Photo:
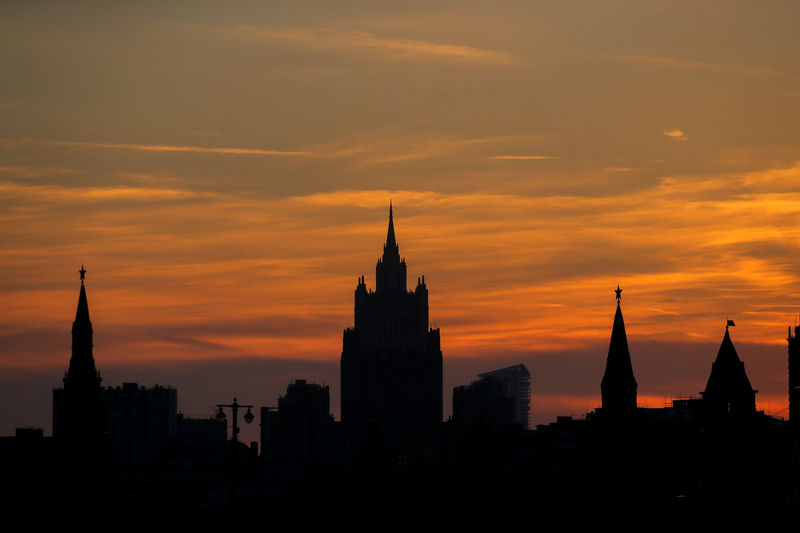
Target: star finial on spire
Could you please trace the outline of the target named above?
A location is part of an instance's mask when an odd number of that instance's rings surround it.
[[[622,288],[621,290],[619,285],[618,283],[617,289],[614,291],[616,295],[616,299],[618,302],[621,300],[621,296]]]
[[[390,218],[392,218],[393,212],[392,200],[390,198]]]
[[[82,264],[82,266],[80,270],[79,269],[81,283],[83,284],[85,277],[86,270]]]

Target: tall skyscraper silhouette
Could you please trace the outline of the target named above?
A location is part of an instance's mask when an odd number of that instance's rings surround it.
[[[614,319],[605,372],[601,382],[602,408],[604,415],[609,416],[625,415],[635,411],[637,406],[637,390],[638,386],[634,376],[620,303],[622,290],[618,286],[615,291],[617,303],[616,311]]]
[[[105,431],[105,417],[102,402],[101,377],[96,368],[93,353],[93,331],[84,282],[86,270],[82,267],[80,271],[81,285],[76,314],[72,329],[72,350],[68,370],[63,378],[64,388],[53,390],[53,432],[55,436],[61,436],[73,443],[91,442],[99,439]]]
[[[442,422],[442,358],[439,329],[428,328],[428,292],[423,275],[412,292],[406,289],[406,263],[400,256],[393,223],[393,211],[390,203],[388,230],[382,256],[376,264],[376,289],[367,291],[365,277],[359,277],[355,294],[354,327],[344,330],[341,363],[341,409],[347,455],[351,460],[356,453],[371,421],[379,428],[394,453],[408,453],[426,429]]]

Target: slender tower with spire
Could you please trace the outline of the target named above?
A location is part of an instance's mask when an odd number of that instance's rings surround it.
[[[346,451],[350,459],[354,458],[371,422],[378,427],[395,453],[404,453],[414,447],[426,429],[442,423],[442,358],[439,329],[428,328],[428,293],[424,277],[419,277],[414,291],[406,290],[406,261],[401,258],[395,234],[392,206],[390,202],[388,229],[382,257],[376,263],[376,287],[374,291],[367,289],[364,276],[359,277],[355,292],[354,327],[344,330],[341,363],[341,409]]]
[[[637,407],[637,383],[634,376],[620,302],[622,289],[618,285],[615,291],[617,303],[608,353],[605,372],[601,382],[602,410],[605,416],[627,415],[635,411]]]
[[[63,379],[64,388],[54,390],[53,419],[53,433],[57,436],[62,436],[72,441],[88,441],[101,436],[104,431],[104,416],[102,404],[101,378],[96,368],[93,353],[93,331],[84,282],[86,270],[82,267],[79,272],[81,284],[75,319],[72,328],[72,351],[68,369]]]

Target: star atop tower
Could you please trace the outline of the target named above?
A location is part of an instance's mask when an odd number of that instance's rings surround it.
[[[617,289],[614,291],[616,295],[616,299],[618,302],[621,300],[621,296],[622,288],[621,290],[619,285],[618,283]]]
[[[80,275],[81,285],[75,321],[73,325],[73,330],[74,332],[76,327],[83,328],[87,328],[91,331],[91,322],[89,316],[88,303],[84,284],[86,271],[82,264],[81,270],[79,271]]]

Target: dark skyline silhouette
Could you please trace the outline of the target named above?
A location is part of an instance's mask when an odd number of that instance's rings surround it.
[[[82,391],[91,389],[85,384],[96,381],[98,389],[101,382],[100,374],[96,369],[93,353],[93,329],[89,315],[88,301],[84,284],[86,270],[82,267],[80,272],[81,288],[79,293],[75,319],[72,330],[73,343],[69,369],[65,374],[64,382],[83,383]],[[620,305],[620,291],[618,286],[617,309],[613,323],[605,374],[600,388],[604,390],[609,375],[622,375],[623,379],[615,378],[625,383],[624,387],[628,392],[623,393],[625,403],[636,405],[636,381],[634,377]],[[405,285],[405,260],[400,258],[398,245],[396,240],[392,207],[390,206],[389,222],[383,256],[376,265],[376,288],[380,285],[382,294],[403,293],[401,287]],[[722,359],[725,364],[726,374],[737,373],[732,368],[736,366],[727,359],[738,361],[738,356],[733,348],[726,327],[726,334],[715,363],[712,368],[716,368]],[[372,342],[384,342],[388,345],[405,343],[415,335],[389,338],[385,333],[395,335],[398,330],[389,323],[383,323],[383,332],[372,334]],[[420,288],[424,289],[423,296],[428,296],[423,276],[418,279],[417,290],[406,293],[419,298]],[[356,296],[357,303],[361,291],[365,291],[365,279],[360,276]],[[721,381],[721,372],[712,372],[709,383]],[[427,323],[427,305],[424,305],[424,319],[414,318],[411,322]],[[56,389],[55,395],[63,395],[63,389]],[[377,290],[369,291],[369,295],[379,294]],[[754,402],[750,402],[750,411],[755,409]],[[740,360],[738,364],[743,374],[743,364]],[[727,377],[728,382],[739,378]],[[744,374],[744,379],[748,388],[749,382]],[[346,330],[345,337],[348,331],[352,333],[356,328]],[[437,330],[431,330],[427,335],[432,335]],[[53,411],[62,411],[60,405]],[[725,355],[732,351],[732,357]],[[375,332],[381,329],[372,327]],[[790,347],[792,338],[790,333]]]
[[[557,390],[540,399],[535,422],[548,422],[559,412],[580,413],[598,397],[592,380],[574,377],[574,360],[608,343],[605,288],[626,282],[625,315],[642,405],[660,405],[664,398],[705,387],[680,381],[658,353],[690,350],[702,359],[702,342],[718,347],[717,316],[737,317],[736,345],[758,390],[758,408],[787,417],[780,345],[799,293],[794,264],[798,133],[792,85],[797,55],[794,6],[696,4],[686,10],[580,2],[546,9],[469,4],[453,19],[435,6],[417,4],[390,11],[380,4],[349,3],[323,32],[309,10],[294,5],[276,13],[257,2],[247,0],[234,10],[206,4],[174,16],[162,10],[60,8],[51,4],[17,5],[4,13],[14,31],[5,33],[10,82],[0,88],[0,114],[6,127],[0,150],[4,223],[2,363],[8,398],[34,404],[52,385],[25,392],[22,381],[63,374],[69,341],[63,337],[63,318],[74,311],[71,274],[83,262],[90,270],[89,296],[103,381],[155,383],[151,368],[182,377],[209,362],[249,358],[317,361],[339,359],[331,341],[350,319],[345,278],[363,271],[384,235],[374,229],[391,197],[402,209],[401,245],[434,290],[430,301],[455,377],[445,388],[468,382],[472,373],[522,361]],[[50,409],[4,409],[0,426],[6,435],[27,419],[48,428]],[[202,399],[184,394],[194,415],[237,392],[225,390]],[[142,31],[146,28],[170,28],[185,15],[207,31]],[[332,409],[340,415],[335,371],[323,379],[332,386]],[[279,396],[292,375],[269,385],[265,400]],[[269,68],[252,70],[252,54],[264,54]],[[697,20],[725,20],[720,24],[698,32]],[[131,61],[113,61],[121,49]],[[237,386],[251,387],[243,372]],[[188,391],[188,382],[167,382]]]
[[[572,525],[606,524],[610,512],[624,528],[659,514],[672,527],[689,524],[775,524],[795,517],[800,494],[800,435],[795,424],[778,420],[756,409],[755,394],[730,336],[730,319],[701,398],[684,398],[658,409],[637,406],[637,386],[622,313],[619,285],[605,372],[599,382],[603,405],[580,419],[565,416],[533,430],[527,429],[531,375],[523,364],[480,373],[477,382],[453,389],[453,420],[442,421],[442,357],[438,329],[428,328],[428,291],[422,276],[413,292],[406,289],[406,266],[395,237],[393,210],[390,206],[386,245],[376,268],[376,289],[368,292],[362,275],[355,291],[355,327],[344,330],[341,367],[343,418],[337,422],[330,412],[330,388],[298,379],[289,384],[274,409],[239,403],[216,405],[220,407],[244,408],[260,410],[261,444],[240,442],[235,429],[227,436],[222,418],[193,419],[177,414],[177,390],[163,387],[141,388],[133,383],[103,389],[94,354],[84,267],[72,335],[72,353],[62,389],[53,390],[53,438],[33,430],[19,430],[15,437],[0,438],[0,458],[12,474],[13,502],[28,509],[37,490],[49,494],[68,492],[56,505],[61,513],[70,513],[88,497],[101,504],[100,517],[123,508],[175,518],[188,511],[191,523],[207,522],[210,504],[217,518],[269,505],[275,524],[289,523],[302,508],[324,504],[328,516],[315,516],[314,523],[372,524],[396,505],[416,504],[398,523],[424,516],[435,523],[466,525],[474,521],[460,509],[482,508],[476,519],[511,524],[512,517],[497,517],[497,511],[524,500],[559,516],[570,506],[581,505],[594,512],[568,518]],[[427,499],[439,491],[448,504],[436,510],[418,500],[408,488],[420,485]],[[796,347],[790,330],[788,352],[790,371],[795,360]],[[629,503],[625,513],[618,513],[619,500]],[[765,516],[769,501],[782,502]]]
[[[81,267],[81,290],[79,294],[75,321],[73,325],[73,347],[70,368],[65,375],[65,382],[72,373],[75,377],[92,375],[100,383],[100,375],[95,366],[93,354],[93,330],[89,316],[88,303],[84,281],[85,270]],[[376,288],[379,284],[385,292],[405,281],[405,260],[400,258],[394,228],[393,212],[390,205],[389,225],[383,256],[376,266]],[[605,374],[601,390],[603,389],[610,368],[622,368],[622,374],[630,374],[626,379],[633,382],[633,400],[631,404],[636,405],[635,396],[636,381],[633,375],[624,324],[618,299],[617,312],[615,316]],[[364,285],[364,278],[359,278],[359,288],[356,293],[358,299],[359,289]],[[420,278],[417,285],[427,290],[424,284],[424,278]],[[57,390],[55,394],[63,394]],[[392,331],[391,327],[386,331]]]
[[[800,350],[798,250],[800,3],[636,1],[385,3],[268,2],[202,3],[181,1],[169,4],[10,2],[2,9],[4,83],[0,85],[0,367],[0,436],[1,498],[10,523],[29,529],[92,528],[189,531],[222,528],[428,529],[693,530],[789,530],[800,521]],[[498,370],[529,369],[533,394],[528,429]],[[240,405],[253,405],[254,423],[229,427]],[[610,289],[624,287],[625,302],[612,309]],[[227,410],[227,420],[214,418],[217,404]],[[379,254],[374,283],[367,271]]]

